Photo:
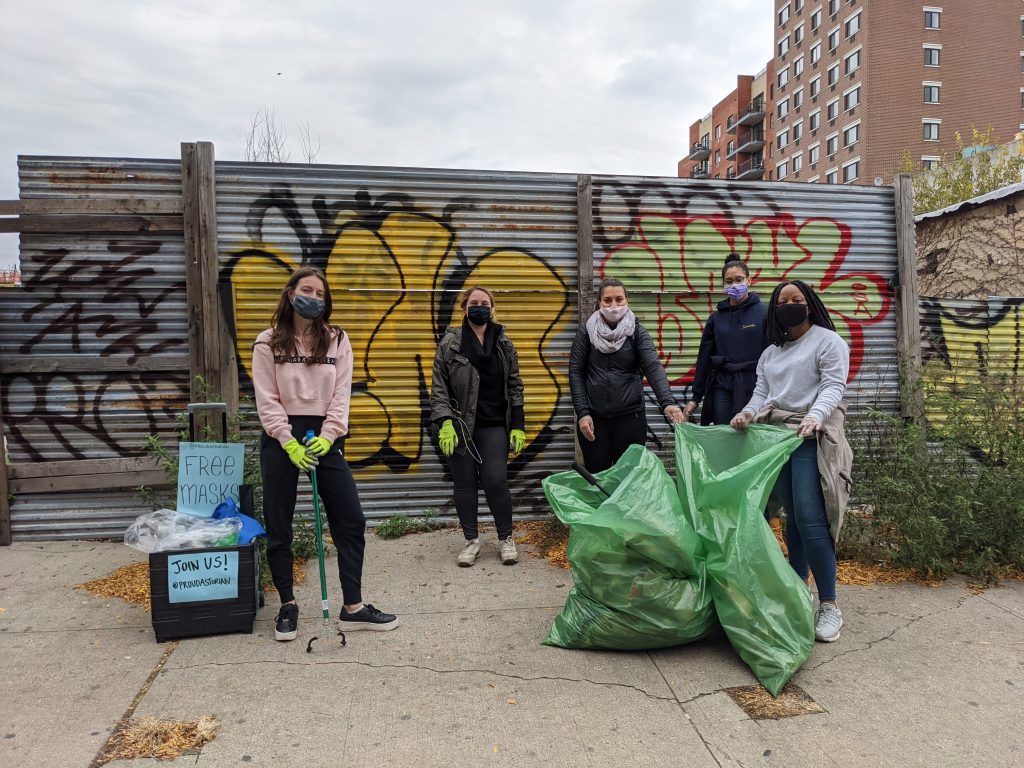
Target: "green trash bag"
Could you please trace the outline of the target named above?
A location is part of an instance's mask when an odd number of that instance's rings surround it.
[[[717,616],[731,644],[766,689],[776,696],[811,653],[814,641],[812,597],[808,589],[788,563],[762,513],[776,479],[791,453],[799,447],[801,441],[790,428],[753,424],[743,433],[726,426],[700,427],[686,423],[675,427],[676,484],[682,505],[703,545],[708,580]]]
[[[674,646],[700,639],[717,626],[705,575],[701,541],[681,506],[673,482],[656,456],[641,446],[631,446],[615,466],[596,475],[609,497],[574,471],[555,474],[543,480],[544,491],[557,517],[571,528],[567,551],[575,583],[544,644],[577,649],[639,650]]]

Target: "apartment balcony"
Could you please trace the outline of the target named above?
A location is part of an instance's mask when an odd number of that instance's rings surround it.
[[[738,180],[746,180],[763,178],[764,172],[764,163],[763,158],[751,158],[739,164],[735,178]]]
[[[727,124],[726,129],[728,133],[732,134],[736,132],[737,126],[737,121],[735,115],[730,115],[727,119]]]
[[[761,128],[753,129],[740,133],[736,143],[736,152],[741,153],[750,154],[763,148],[765,144],[765,138],[764,131]]]
[[[708,142],[705,140],[692,145],[689,155],[689,159],[693,161],[701,161],[706,160],[710,157],[711,151]]]
[[[755,125],[761,122],[765,119],[766,115],[765,105],[763,96],[759,96],[751,101],[749,105],[740,110],[738,118],[736,122],[739,125]]]
[[[700,163],[693,164],[690,176],[695,179],[704,179],[709,178],[710,174],[707,162]]]

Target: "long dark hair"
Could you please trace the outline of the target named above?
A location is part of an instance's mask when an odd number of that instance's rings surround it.
[[[769,342],[777,346],[782,346],[788,339],[788,330],[780,325],[776,317],[776,308],[781,290],[788,285],[794,285],[800,290],[804,297],[808,307],[808,318],[812,325],[817,325],[832,331],[836,330],[828,311],[813,289],[802,281],[798,280],[781,281],[773,291],[768,307],[767,320],[767,333]]]
[[[306,266],[294,271],[283,289],[272,319],[273,332],[270,341],[273,352],[291,356],[296,355],[296,336],[294,314],[290,294],[304,277],[314,276],[321,280],[324,286],[324,298],[325,308],[321,317],[311,323],[310,329],[313,337],[312,351],[306,364],[312,365],[326,357],[333,337],[341,334],[341,329],[329,323],[332,307],[330,287],[324,273],[316,267]]]

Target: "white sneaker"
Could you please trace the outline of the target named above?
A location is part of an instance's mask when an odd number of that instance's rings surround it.
[[[480,545],[479,538],[468,540],[465,547],[458,556],[457,560],[459,567],[469,567],[473,565],[479,554],[481,549]]]
[[[518,560],[518,552],[512,535],[500,541],[500,552],[501,562],[506,565],[515,564]]]
[[[833,603],[821,603],[816,611],[814,619],[815,637],[816,641],[829,643],[838,640],[843,623],[841,612],[837,605]]]

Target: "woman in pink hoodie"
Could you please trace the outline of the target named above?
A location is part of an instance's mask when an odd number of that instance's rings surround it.
[[[299,472],[317,468],[318,487],[324,506],[331,536],[338,550],[338,566],[344,602],[339,619],[344,630],[364,629],[387,630],[397,627],[397,618],[362,602],[361,587],[365,524],[354,480],[344,455],[344,441],[347,434],[354,354],[348,336],[338,327],[330,324],[332,304],[329,286],[322,270],[304,266],[293,273],[284,288],[270,328],[260,333],[253,346],[253,377],[258,413],[264,432],[260,445],[264,521],[268,536],[268,562],[282,605],[276,619],[276,640],[292,641],[297,635],[298,608],[292,591],[292,528]],[[309,429],[316,436],[304,441]]]

